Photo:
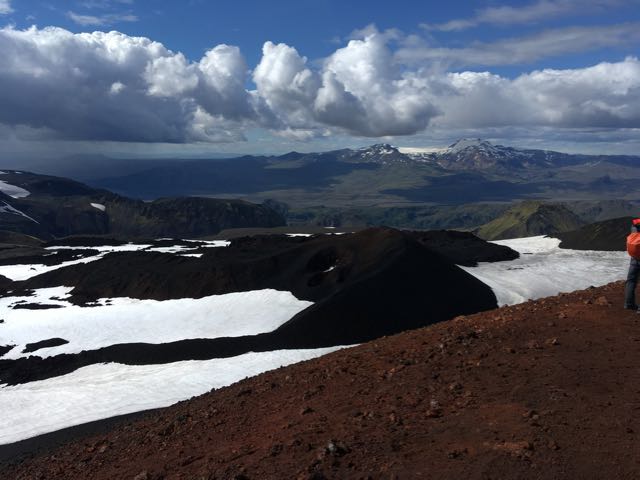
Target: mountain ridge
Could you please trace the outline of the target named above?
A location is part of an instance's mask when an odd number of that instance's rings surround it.
[[[596,198],[617,198],[634,199],[632,186],[640,179],[640,157],[570,154],[546,150],[523,149],[493,144],[483,139],[462,139],[443,149],[406,149],[383,143],[360,148],[307,153],[291,152],[278,156],[245,156],[228,159],[185,161],[171,165],[163,165],[130,175],[96,179],[91,183],[120,193],[148,199],[169,195],[230,195],[255,201],[262,201],[269,198],[288,203],[296,208],[324,205],[339,206],[385,206],[463,203],[485,201],[510,201],[522,199],[585,200]],[[461,188],[469,193],[462,202],[457,193],[439,192],[440,185]],[[465,183],[470,174],[483,188],[468,189]],[[438,193],[430,193],[434,184]]]
[[[128,198],[103,189],[97,189],[69,179],[14,170],[1,172],[0,177],[0,230],[41,238],[45,240],[72,235],[114,235],[134,237],[193,236],[212,235],[226,228],[253,227],[273,227],[285,225],[285,219],[267,205],[258,205],[238,199],[225,200],[195,197],[161,198],[148,202]]]

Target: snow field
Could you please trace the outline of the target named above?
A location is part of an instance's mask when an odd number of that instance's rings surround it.
[[[591,286],[599,286],[626,278],[629,260],[627,252],[582,251],[558,248],[561,240],[542,236],[498,241],[494,243],[507,246],[519,252],[520,258],[512,261],[489,263],[482,263],[476,267],[460,267],[492,288],[500,306],[520,303],[533,299],[556,295],[561,292],[568,292],[587,288]]]
[[[2,359],[15,359],[32,355],[48,357],[65,353],[76,353],[122,343],[148,343],[157,344],[197,338],[235,337],[270,332],[313,303],[299,300],[289,292],[268,289],[256,291],[239,292],[194,299],[187,298],[161,301],[124,298],[101,299],[98,306],[80,307],[61,301],[51,300],[51,297],[65,297],[72,289],[62,287],[36,290],[36,297],[16,297],[0,298],[0,317],[6,321],[0,325],[0,345],[17,345]],[[56,337],[62,338],[70,342],[61,346],[45,348],[26,354],[21,353],[26,344]],[[35,303],[63,305],[63,308],[40,310],[12,309],[11,305],[20,300]]]
[[[288,350],[246,354],[235,357],[202,361],[185,361],[160,365],[131,366],[112,363],[87,366],[67,375],[15,386],[0,387],[0,409],[3,413],[3,421],[0,430],[0,444],[7,444],[68,427],[124,414],[167,406],[217,388],[223,387],[266,371],[320,356],[345,347],[333,347],[324,349]]]

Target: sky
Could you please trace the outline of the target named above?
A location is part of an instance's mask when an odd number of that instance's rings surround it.
[[[0,0],[0,158],[53,158],[75,154],[99,154],[122,157],[211,157],[235,154],[274,154],[292,151],[318,151],[384,142],[406,147],[441,147],[463,137],[478,137],[506,145],[587,153],[640,154],[640,0],[427,1],[281,0],[277,1],[133,0]]]

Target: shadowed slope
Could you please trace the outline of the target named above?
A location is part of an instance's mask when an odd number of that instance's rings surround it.
[[[622,217],[595,223],[587,225],[575,230],[554,235],[561,240],[560,247],[568,249],[583,250],[618,251],[626,251],[626,237],[630,234],[631,223],[634,217]]]

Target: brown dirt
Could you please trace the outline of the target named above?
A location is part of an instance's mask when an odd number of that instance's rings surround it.
[[[269,372],[114,428],[109,433],[88,438],[5,469],[1,478],[156,479],[291,479],[354,478],[515,479],[640,479],[640,314],[622,309],[622,283],[610,285],[477,314],[379,340],[290,367]]]

